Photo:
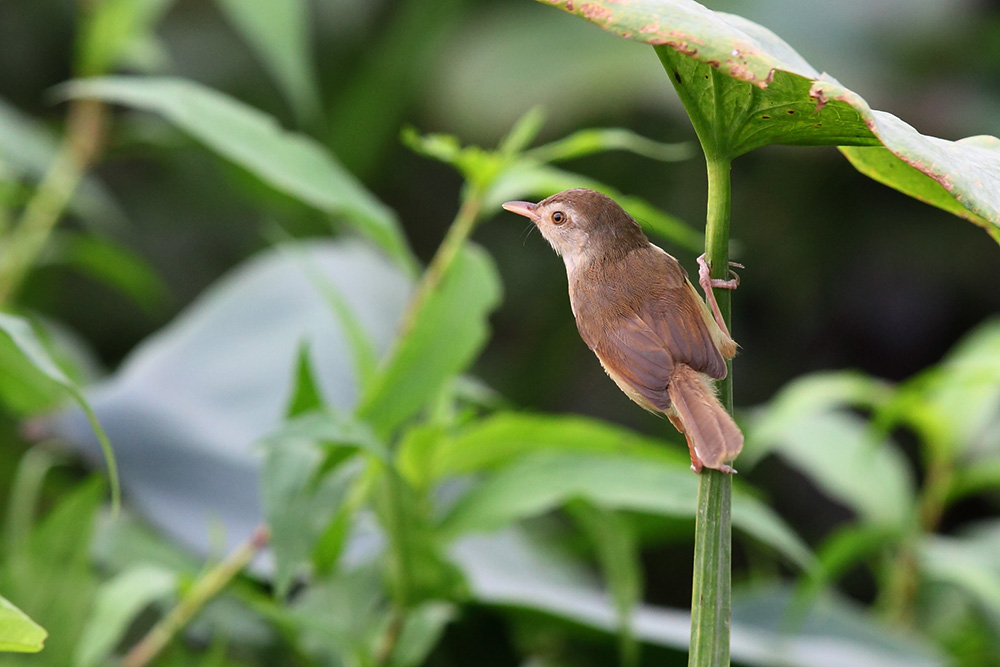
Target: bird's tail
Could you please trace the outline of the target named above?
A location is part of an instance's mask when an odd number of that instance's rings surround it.
[[[671,420],[686,434],[695,469],[700,469],[699,464],[727,472],[735,472],[726,462],[731,461],[740,453],[744,440],[743,435],[731,417],[722,406],[706,378],[686,364],[677,364],[667,388],[672,407],[676,412],[678,420]]]

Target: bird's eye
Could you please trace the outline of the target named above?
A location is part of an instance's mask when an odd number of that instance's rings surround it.
[[[552,215],[552,220],[554,224],[558,225],[562,224],[567,220],[567,216],[561,211],[555,211]]]

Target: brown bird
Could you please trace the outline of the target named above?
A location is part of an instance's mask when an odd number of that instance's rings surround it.
[[[725,360],[735,356],[737,346],[728,331],[712,292],[712,287],[734,288],[739,281],[711,279],[704,256],[700,257],[700,281],[708,299],[707,305],[688,279],[687,274],[676,259],[649,242],[636,221],[611,198],[589,189],[572,189],[554,195],[536,204],[520,201],[506,202],[503,209],[530,218],[567,266],[570,302],[581,338],[597,356],[605,370],[627,396],[646,410],[665,414],[687,440],[694,472],[700,472],[703,466],[729,473],[736,472],[729,464],[742,450],[743,435],[715,395],[712,379],[723,379],[727,372]]]

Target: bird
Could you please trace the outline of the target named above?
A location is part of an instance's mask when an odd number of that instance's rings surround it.
[[[729,463],[740,453],[744,440],[742,432],[717,398],[713,382],[727,376],[726,360],[734,357],[738,346],[730,334],[714,296],[712,287],[734,289],[739,278],[713,279],[704,254],[699,259],[699,281],[708,299],[704,301],[688,278],[687,272],[676,259],[649,241],[637,222],[613,199],[592,189],[578,188],[559,192],[537,203],[510,200],[501,206],[506,210],[529,218],[564,262],[567,273],[570,304],[581,337],[619,388],[633,401],[650,412],[665,415],[687,440],[692,470],[699,474],[705,466],[728,474],[737,472]]]

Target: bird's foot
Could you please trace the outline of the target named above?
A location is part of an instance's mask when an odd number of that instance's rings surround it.
[[[710,265],[704,253],[697,258],[699,269],[699,283],[705,294],[707,302],[721,330],[731,339],[731,336],[713,292],[713,288],[730,289],[736,289],[741,281],[739,275],[730,269],[731,279],[724,279],[712,278]],[[734,262],[729,262],[730,267],[744,268],[742,264]]]

